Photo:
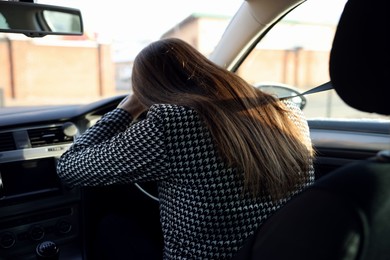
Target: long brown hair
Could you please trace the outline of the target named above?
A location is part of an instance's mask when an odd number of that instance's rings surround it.
[[[134,62],[132,74],[132,88],[142,104],[148,107],[154,104],[173,104],[187,106],[196,110],[204,120],[211,132],[220,154],[230,166],[234,166],[243,171],[244,175],[245,188],[255,195],[265,192],[275,199],[280,198],[295,190],[307,180],[313,154],[313,150],[303,131],[290,119],[295,116],[276,98],[255,88],[233,73],[213,63],[189,44],[179,39],[173,38],[158,40],[144,48],[137,56]]]

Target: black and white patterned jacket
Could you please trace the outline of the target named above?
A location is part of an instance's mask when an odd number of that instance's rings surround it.
[[[165,245],[164,259],[229,259],[242,247],[244,242],[266,218],[286,202],[289,198],[273,203],[267,198],[252,198],[248,196],[242,196],[243,186],[242,174],[227,166],[218,156],[210,133],[200,119],[196,111],[185,107],[163,104],[165,105],[152,105],[145,119],[130,126],[132,119],[127,112],[118,108],[106,114],[93,126],[77,139],[71,148],[62,155],[57,166],[59,177],[71,186],[98,186],[119,183],[131,183],[147,181],[157,181],[159,189],[160,213]],[[289,102],[289,107],[296,112],[293,119],[307,136],[310,141],[307,123],[299,109]],[[314,182],[314,171],[310,170],[310,175],[302,189]]]

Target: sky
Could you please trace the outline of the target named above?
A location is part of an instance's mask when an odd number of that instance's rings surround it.
[[[118,61],[131,59],[149,43],[158,39],[166,32],[193,13],[203,13],[216,15],[233,16],[244,1],[245,0],[111,0],[107,1],[95,0],[38,0],[38,3],[67,6],[80,9],[82,13],[85,33],[97,33],[99,42],[112,44],[113,59]]]
[[[41,3],[66,6],[78,8],[82,10],[85,31],[97,31],[102,37],[109,38],[113,38],[117,40],[131,40],[137,42],[152,40],[156,40],[163,34],[192,13],[203,13],[229,16],[234,14],[244,0],[111,0],[107,1],[91,0],[39,0],[36,2]]]

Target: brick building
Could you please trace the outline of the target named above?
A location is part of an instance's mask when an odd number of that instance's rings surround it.
[[[29,38],[19,35],[8,35],[0,35],[0,87],[5,105],[22,105],[71,103],[92,101],[102,97],[115,94],[115,71],[111,56],[111,46],[107,44],[101,44],[93,40],[87,40],[74,37],[67,38],[53,37],[49,39]]]

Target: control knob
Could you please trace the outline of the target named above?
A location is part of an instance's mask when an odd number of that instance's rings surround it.
[[[52,241],[44,241],[37,245],[36,250],[36,258],[39,260],[58,260],[59,258],[59,253],[60,251],[58,246]]]

